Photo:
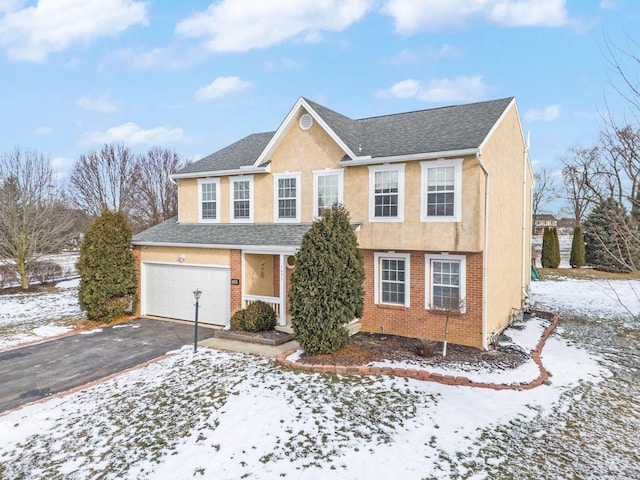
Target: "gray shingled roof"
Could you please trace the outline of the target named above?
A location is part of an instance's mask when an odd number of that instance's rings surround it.
[[[268,132],[264,133],[252,134],[234,143],[187,166],[176,173],[181,174],[200,172],[230,170],[238,169],[243,166],[249,166],[253,164],[262,152],[275,132]]]
[[[453,106],[354,120],[307,99],[305,100],[314,110],[357,156],[385,157],[415,154],[441,152],[474,148],[478,148],[514,98],[513,97],[503,99]],[[230,170],[252,165],[262,152],[275,133],[269,132],[250,135],[180,170],[177,174]]]
[[[303,235],[311,228],[311,223],[297,224],[179,224],[176,217],[166,221],[138,234],[133,237],[133,244],[152,244],[156,243],[173,244],[259,246],[275,245],[280,246],[300,246]]]

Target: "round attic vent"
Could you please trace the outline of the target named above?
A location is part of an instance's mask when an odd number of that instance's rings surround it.
[[[308,130],[312,127],[313,123],[313,118],[310,114],[306,113],[301,116],[299,121],[299,125],[302,130]]]

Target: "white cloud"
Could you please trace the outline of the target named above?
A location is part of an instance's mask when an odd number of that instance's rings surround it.
[[[47,126],[43,126],[35,129],[33,133],[35,135],[49,135],[53,133],[55,128]]]
[[[63,179],[67,174],[73,167],[75,163],[75,160],[63,157],[56,157],[50,161],[50,165],[54,171],[54,175],[56,179]]]
[[[238,93],[251,87],[252,83],[235,76],[231,76],[227,77],[219,77],[209,84],[197,90],[195,94],[195,97],[198,102],[204,102],[225,97],[233,94]]]
[[[279,60],[274,62],[275,61],[267,61],[265,65],[267,70],[274,71],[280,71],[293,70],[299,68],[303,65],[302,63],[286,57],[284,57]]]
[[[375,95],[380,98],[398,98],[402,99],[411,98],[435,103],[452,102],[466,102],[484,99],[487,86],[483,83],[481,75],[472,77],[462,76],[454,79],[434,79],[426,83],[413,79],[408,79],[397,83],[387,89],[379,90]]]
[[[568,22],[567,11],[565,6],[566,0],[404,0],[387,0],[380,11],[394,18],[396,32],[403,34],[409,34],[419,31],[443,30],[463,26],[477,19],[483,19],[504,26],[551,26],[555,27],[564,25]]]
[[[463,55],[462,49],[445,44],[440,47],[429,45],[414,49],[405,49],[393,55],[382,60],[385,63],[397,65],[418,65],[425,61],[437,61],[446,58],[457,58]]]
[[[103,132],[97,131],[85,133],[80,143],[85,144],[124,143],[130,145],[163,145],[182,142],[187,140],[182,129],[180,128],[158,127],[144,130],[135,123],[129,122],[124,124],[110,128]]]
[[[559,105],[551,105],[541,109],[530,109],[525,112],[525,119],[528,121],[535,121],[552,122],[558,119],[561,114],[561,110]]]
[[[73,44],[80,43],[85,44],[98,37],[115,35],[136,24],[147,25],[147,3],[130,0],[105,0],[97,1],[75,0],[39,0],[36,5],[10,11],[0,18],[0,47],[6,50],[9,57],[19,61],[44,62],[50,53],[62,51]]]
[[[603,9],[615,9],[617,6],[615,0],[601,0],[600,4],[600,8]]]
[[[370,8],[374,0],[281,0],[277,1],[233,0],[224,0],[211,4],[206,11],[196,13],[179,23],[175,30],[177,34],[187,37],[207,39],[206,45],[211,51],[222,52],[236,52],[269,47],[283,43],[294,38],[306,41],[319,41],[323,31],[342,31],[362,18]]]
[[[81,97],[77,100],[76,105],[81,108],[86,110],[99,112],[104,113],[114,112],[118,110],[117,105],[111,101],[105,96],[97,97],[93,97],[86,95]]]

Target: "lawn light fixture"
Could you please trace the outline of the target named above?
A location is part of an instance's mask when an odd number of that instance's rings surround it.
[[[196,303],[195,304],[195,315],[194,338],[194,353],[198,352],[197,351],[198,335],[198,321],[199,299],[200,299],[202,292],[198,289],[192,292]]]

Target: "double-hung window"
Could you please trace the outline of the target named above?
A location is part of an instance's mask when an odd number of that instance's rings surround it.
[[[397,222],[404,220],[404,164],[392,164],[394,165],[369,166],[369,220],[372,222],[382,222],[386,221]]]
[[[300,197],[301,190],[300,186],[301,180],[301,173],[292,174],[286,173],[284,174],[274,174],[274,189],[275,193],[274,210],[274,217],[276,222],[300,222]]]
[[[314,203],[313,207],[314,217],[320,217],[325,210],[331,209],[333,205],[343,203],[343,169],[326,169],[328,170],[316,171],[313,172],[314,193]]]
[[[466,292],[466,257],[459,255],[425,255],[426,284],[425,293],[426,303],[425,307],[428,309],[434,309],[454,311],[464,313],[466,308],[465,302]]]
[[[374,253],[375,268],[374,271],[375,290],[374,301],[378,304],[398,305],[408,307],[410,306],[409,298],[410,260],[410,254]]]
[[[215,223],[219,222],[220,214],[219,210],[220,200],[220,183],[218,178],[213,179],[198,179],[199,211],[199,221],[205,223]]]
[[[253,222],[253,176],[240,176],[238,177],[231,177],[230,182],[231,186],[230,190],[231,194],[231,220],[234,222]]]
[[[421,221],[440,221],[459,222],[461,218],[461,195],[462,159],[427,161],[421,162],[422,191],[421,196]]]

